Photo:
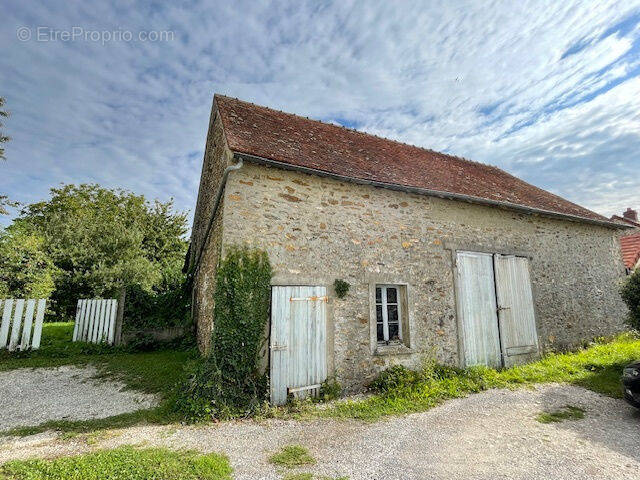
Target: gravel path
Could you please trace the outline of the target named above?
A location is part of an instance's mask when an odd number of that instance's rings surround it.
[[[155,396],[131,391],[124,391],[124,385],[117,382],[94,379],[97,373],[94,367],[82,367],[64,366],[56,368],[20,369],[0,373],[0,431],[20,426],[31,426],[40,424],[50,420],[83,420],[107,417],[150,407],[157,402]]]
[[[80,438],[62,440],[51,434],[0,442],[0,462],[13,458],[66,455],[125,444],[156,445],[222,452],[229,456],[237,479],[282,479],[285,474],[267,463],[268,456],[284,445],[296,443],[306,446],[318,461],[315,466],[298,470],[333,476],[348,475],[350,480],[465,479],[637,479],[640,471],[640,414],[620,400],[608,398],[578,387],[559,385],[547,385],[531,390],[493,390],[448,402],[427,412],[370,423],[328,420],[302,421],[229,422],[205,427],[152,426],[129,428],[88,440]],[[586,408],[585,419],[555,424],[541,424],[534,419],[540,411],[559,408],[568,404]]]

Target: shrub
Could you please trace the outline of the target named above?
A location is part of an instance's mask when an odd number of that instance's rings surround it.
[[[627,305],[629,310],[627,321],[630,326],[636,330],[640,330],[640,269],[636,269],[634,273],[627,278],[621,289],[621,294],[622,298]]]
[[[415,387],[425,380],[425,375],[421,372],[409,369],[402,365],[395,365],[382,371],[370,385],[370,388],[377,393],[389,393],[401,389]]]
[[[179,394],[176,405],[188,421],[199,421],[212,418],[223,419],[253,415],[266,399],[268,379],[259,373],[259,354],[264,342],[269,311],[271,268],[266,253],[258,250],[233,247],[219,266],[216,275],[214,318],[214,327],[212,335],[212,351],[210,356],[200,361]]]
[[[341,387],[339,383],[334,379],[326,379],[322,384],[320,388],[319,397],[319,401],[330,401],[336,399],[340,396],[341,392]]]
[[[350,288],[350,284],[349,283],[345,281],[340,279],[336,279],[334,282],[334,289],[336,293],[336,296],[341,299],[345,297],[347,294]]]

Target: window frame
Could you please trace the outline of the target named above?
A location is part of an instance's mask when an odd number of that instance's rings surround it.
[[[403,285],[399,284],[375,284],[374,291],[375,330],[376,341],[378,345],[403,344],[403,327],[402,329],[403,320],[402,313],[403,293],[402,289]],[[397,320],[398,328],[398,334],[397,339],[389,339],[389,331],[388,308],[389,304],[397,306]],[[377,307],[379,304],[382,308],[383,339],[379,340],[377,333],[378,320],[377,315]],[[396,302],[388,303],[387,291],[390,287],[396,291]],[[377,291],[379,287],[381,290],[381,304],[377,300]]]

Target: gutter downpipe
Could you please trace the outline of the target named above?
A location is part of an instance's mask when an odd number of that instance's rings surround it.
[[[227,181],[229,173],[240,169],[243,165],[243,159],[240,157],[236,157],[238,162],[225,168],[217,193],[214,203],[210,220],[207,227],[206,232],[199,250],[199,252],[193,267],[193,276],[195,276],[198,270],[202,256],[208,240],[216,215]]]

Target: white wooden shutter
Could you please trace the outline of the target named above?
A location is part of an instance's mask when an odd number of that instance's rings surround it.
[[[501,366],[500,343],[496,310],[496,304],[492,253],[462,252],[457,253],[456,269],[457,273],[457,307],[463,347],[463,361],[465,366],[480,365],[486,365],[496,367]]]
[[[529,361],[538,354],[538,341],[528,259],[524,257],[501,255],[495,255],[494,261],[495,269],[499,324],[504,366],[507,367],[512,365]]]

